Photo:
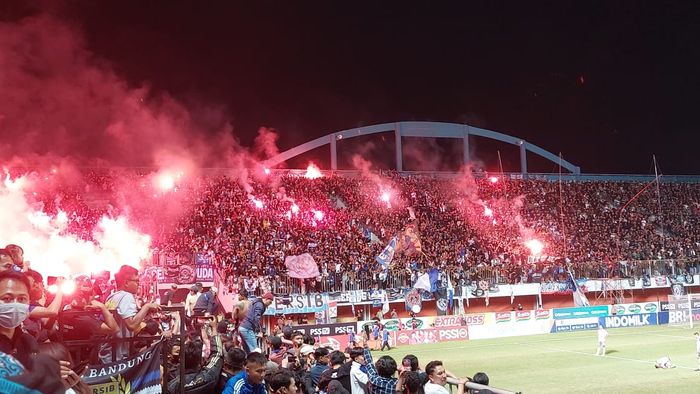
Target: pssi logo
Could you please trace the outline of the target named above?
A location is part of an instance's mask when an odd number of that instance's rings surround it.
[[[403,344],[408,344],[410,340],[410,338],[408,334],[402,332],[402,333],[399,334],[397,338],[397,342]]]

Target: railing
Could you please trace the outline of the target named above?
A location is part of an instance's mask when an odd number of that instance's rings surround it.
[[[63,334],[66,333],[63,322],[64,318],[69,315],[78,316],[101,316],[101,312],[92,310],[70,310],[60,312],[57,320],[59,327],[57,335],[60,342],[70,350],[82,352],[84,347],[90,347],[91,351],[89,362],[94,365],[99,362],[97,358],[99,350],[104,344],[110,344],[112,348],[112,360],[116,359],[116,349],[118,344],[128,343],[130,352],[133,353],[133,346],[135,342],[145,342],[152,343],[162,339],[162,336],[138,336],[127,338],[110,337],[79,340],[63,340]],[[172,337],[179,341],[179,345],[182,350],[186,338],[185,321],[185,311],[183,306],[172,307],[162,306],[159,308],[164,311],[176,312],[180,314],[180,335]],[[163,372],[162,379],[162,393],[168,393],[168,382],[166,378],[168,369],[168,358],[162,351],[167,348],[163,345],[160,356],[162,361]],[[184,352],[179,362],[179,374],[180,378],[179,387],[179,393],[184,394],[184,379],[181,378],[185,376],[184,359]],[[78,365],[82,360],[78,359],[73,361]]]
[[[287,294],[313,292],[340,292],[358,290],[385,289],[396,289],[412,287],[411,275],[405,270],[396,270],[391,272],[383,279],[374,273],[363,271],[355,272],[350,275],[332,272],[322,276],[321,280],[309,279],[302,280],[283,276],[276,276],[270,279],[271,291],[276,294]],[[678,260],[660,260],[626,261],[614,263],[581,263],[572,265],[574,274],[577,278],[640,278],[646,276],[700,274],[700,259],[680,259]],[[468,271],[464,271],[463,277],[466,283],[483,280],[493,284],[503,284],[510,283],[508,278],[503,276],[500,266],[485,265],[480,267],[473,267]],[[451,276],[455,292],[462,286]],[[258,295],[262,295],[262,287],[258,286],[251,292]],[[566,271],[558,275],[566,280]],[[226,286],[219,285],[225,289],[223,294],[227,294]],[[221,278],[221,283],[226,283],[226,278]],[[453,274],[448,270],[448,275]]]

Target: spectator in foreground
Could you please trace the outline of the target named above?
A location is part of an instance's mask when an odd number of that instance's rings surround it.
[[[266,370],[267,360],[263,354],[256,352],[252,352],[247,357],[244,370],[230,379],[227,383],[225,388],[222,394],[267,394],[263,379]]]
[[[84,364],[81,370],[75,370],[76,366],[67,348],[62,344],[58,342],[46,342],[39,345],[39,351],[41,354],[45,354],[53,358],[59,362],[61,377],[67,393],[71,390],[76,394],[91,394],[92,392],[91,388],[81,380],[80,376],[84,371],[88,364]]]
[[[368,392],[367,387],[369,380],[369,378],[367,374],[360,369],[365,363],[364,349],[359,347],[351,350],[350,355],[351,360],[352,360],[350,372],[350,380],[351,394],[362,394]]]
[[[428,379],[424,386],[424,390],[425,394],[449,394],[448,390],[444,387],[447,382],[447,373],[441,361],[430,361],[426,367],[426,372]],[[460,380],[458,384],[458,389],[457,394],[464,394],[465,382]]]
[[[148,314],[159,310],[159,305],[154,303],[148,303],[138,310],[134,295],[137,294],[139,287],[139,273],[137,269],[127,265],[123,265],[115,275],[117,290],[108,297],[105,303],[108,310],[116,310],[119,317],[117,321],[120,330],[115,334],[119,338],[130,338],[134,336],[134,333],[140,330]],[[116,357],[117,360],[126,358],[129,354],[129,343],[117,344]],[[107,363],[111,362],[111,350],[108,344],[103,350],[101,357],[103,362]]]
[[[22,322],[29,316],[29,301],[30,303],[29,290],[30,286],[28,280],[24,274],[12,270],[0,271],[0,352],[14,356],[19,362],[27,368],[31,363],[31,356],[37,352],[38,346],[36,339],[31,335],[24,332],[21,327]]]
[[[215,393],[221,393],[224,389],[228,380],[242,371],[243,371],[246,358],[245,352],[239,348],[231,348],[226,354],[224,358],[224,364],[217,388]]]
[[[365,342],[364,351],[364,358],[369,380],[372,384],[372,392],[375,394],[394,394],[397,388],[397,380],[394,376],[397,370],[397,365],[395,360],[389,356],[383,356],[378,359],[375,366],[372,359],[371,352],[367,344]]]
[[[269,393],[272,394],[297,394],[297,387],[294,376],[289,370],[283,369],[279,369],[268,374],[265,379]]]
[[[221,337],[221,333],[216,332],[210,338],[207,333],[207,326],[202,326],[201,333],[202,340],[209,340],[209,357],[204,363],[202,362],[203,342],[198,339],[186,342],[184,348],[181,352],[184,356],[185,369],[184,382],[185,393],[208,393],[214,390],[219,380],[224,362],[223,357],[223,343]],[[177,392],[181,380],[177,373],[175,378],[170,381],[168,385],[168,390],[173,393]],[[212,329],[217,329],[216,321],[212,320],[210,324]]]

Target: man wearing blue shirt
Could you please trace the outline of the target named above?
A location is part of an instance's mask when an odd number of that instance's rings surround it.
[[[386,346],[388,350],[391,350],[391,348],[389,344],[389,330],[388,330],[385,325],[382,330],[382,342],[381,351],[383,351],[385,347]]]
[[[229,379],[222,394],[267,394],[263,378],[265,373],[267,361],[266,357],[260,353],[254,352],[247,355],[246,364],[244,370]]]

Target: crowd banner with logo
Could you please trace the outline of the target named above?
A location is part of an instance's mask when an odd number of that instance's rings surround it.
[[[440,316],[444,316],[448,314],[448,307],[449,301],[447,297],[446,290],[445,288],[441,289],[437,292],[438,296],[437,301],[436,299],[437,314]]]
[[[288,276],[294,278],[315,278],[320,276],[318,266],[312,256],[307,253],[299,255],[289,255],[285,257],[285,265],[288,270]]]
[[[641,313],[643,314],[621,315],[617,315],[602,317],[599,318],[599,324],[606,328],[633,327],[652,325],[657,325],[657,313]]]
[[[167,288],[174,284],[177,285],[190,285],[198,282],[202,283],[204,287],[209,287],[214,285],[214,265],[206,254],[202,253],[196,253],[193,257],[193,261],[185,262],[170,257],[166,258],[164,266],[160,267],[154,267],[156,273],[158,286],[158,289]]]
[[[195,274],[198,282],[214,282],[214,265],[205,254],[197,253],[195,256]]]
[[[295,294],[287,296],[275,297],[274,302],[265,310],[265,315],[286,314],[314,313],[319,312],[324,312],[328,309],[327,302],[327,297],[324,301],[324,295],[320,293],[312,293],[310,294]]]
[[[128,393],[139,394],[162,393],[160,365],[163,342],[159,341],[147,349],[132,357],[114,363],[89,366],[81,378],[91,389],[95,393]]]

